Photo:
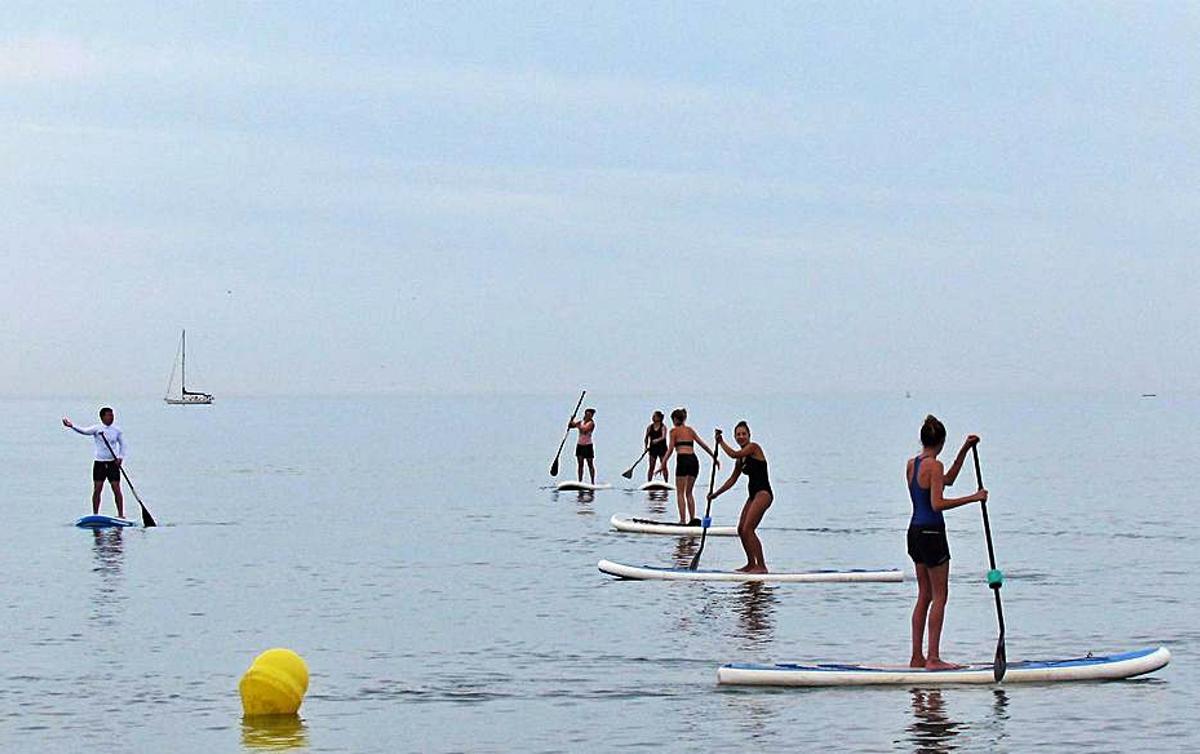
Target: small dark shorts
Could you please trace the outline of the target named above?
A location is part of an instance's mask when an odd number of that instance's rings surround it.
[[[594,446],[590,444],[585,445],[581,444],[577,444],[575,454],[576,457],[580,459],[594,459]]]
[[[675,472],[677,477],[699,477],[699,462],[696,454],[677,454],[677,460]]]
[[[915,564],[924,565],[931,568],[945,564],[950,561],[950,554],[945,529],[931,526],[910,526],[907,532],[907,552]]]
[[[94,482],[102,481],[106,479],[110,482],[118,482],[120,478],[120,468],[115,461],[93,461],[92,478]]]
[[[651,458],[661,458],[666,454],[667,445],[665,441],[661,441],[659,442],[652,442],[648,448],[648,453]]]

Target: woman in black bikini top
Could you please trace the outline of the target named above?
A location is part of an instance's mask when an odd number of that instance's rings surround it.
[[[678,449],[676,469],[676,482],[677,502],[680,518],[679,523],[685,525],[700,525],[695,515],[695,503],[693,491],[695,481],[699,474],[699,463],[693,445],[697,444],[716,461],[715,451],[709,448],[693,429],[685,424],[687,414],[686,409],[678,408],[672,411],[671,417],[674,427],[668,432],[668,446],[662,460],[664,467],[672,454]]]

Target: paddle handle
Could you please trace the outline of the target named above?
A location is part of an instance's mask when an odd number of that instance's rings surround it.
[[[987,503],[982,500],[980,504],[989,558],[989,565],[992,570],[996,569],[994,550],[990,527],[990,522],[987,509]],[[984,489],[982,481],[979,458],[976,444],[971,447],[978,491]]]

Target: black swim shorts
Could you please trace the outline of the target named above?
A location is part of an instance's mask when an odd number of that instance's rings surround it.
[[[699,474],[699,464],[697,456],[694,454],[677,454],[676,477],[697,477]]]
[[[915,564],[920,564],[930,568],[939,566],[949,562],[950,554],[946,533],[944,527],[924,526],[910,526],[907,533],[907,552]]]
[[[106,479],[110,482],[118,482],[120,478],[120,468],[116,461],[93,461],[92,478],[94,482],[101,481]]]
[[[580,459],[594,459],[594,446],[591,444],[577,444],[575,454],[576,457]]]
[[[648,453],[651,458],[661,458],[666,454],[667,445],[665,441],[651,442],[648,448]]]

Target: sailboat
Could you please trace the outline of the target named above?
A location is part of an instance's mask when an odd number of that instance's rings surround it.
[[[212,404],[214,399],[213,395],[204,392],[188,391],[186,387],[186,330],[182,330],[181,341],[176,360],[173,364],[171,375],[164,401],[172,405],[207,405]],[[179,394],[172,394],[175,370],[178,365],[181,376],[181,385]]]

